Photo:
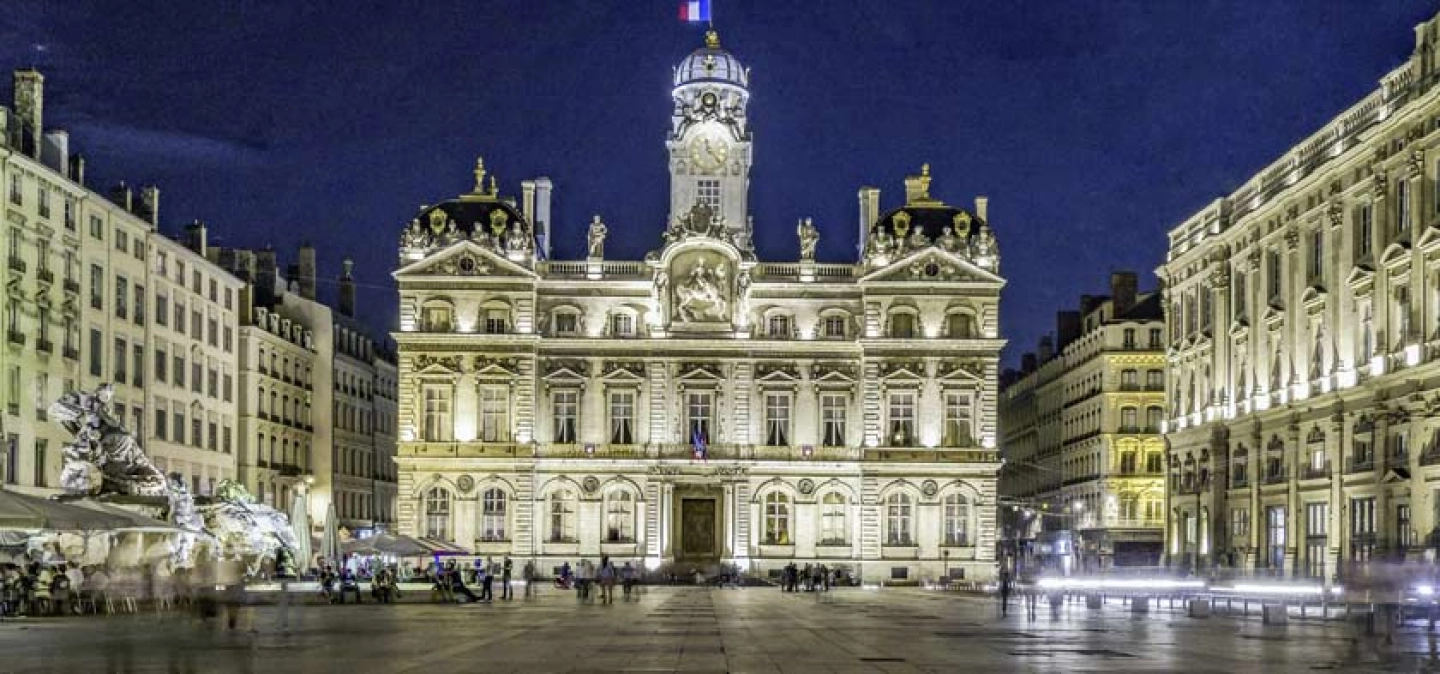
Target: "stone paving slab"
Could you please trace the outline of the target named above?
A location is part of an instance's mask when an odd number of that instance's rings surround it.
[[[580,603],[566,592],[551,592],[538,599],[480,605],[408,604],[292,607],[288,632],[281,629],[277,606],[245,608],[239,632],[177,614],[0,622],[0,672],[344,672],[442,673],[447,672],[1037,672],[1401,672],[1440,668],[1434,639],[1418,627],[1402,631],[1394,646],[1355,636],[1343,622],[1295,622],[1283,627],[1264,627],[1259,620],[1218,617],[1198,621],[1165,610],[1138,617],[1115,605],[1099,612],[1070,604],[1055,616],[1046,607],[1032,620],[1017,606],[1002,619],[993,599],[907,590],[839,590],[822,597],[764,589],[724,590],[669,588],[652,590],[635,602]]]

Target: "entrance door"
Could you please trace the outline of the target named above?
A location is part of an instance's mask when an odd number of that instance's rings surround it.
[[[682,499],[681,508],[681,544],[680,557],[687,559],[714,559],[719,558],[716,533],[716,501],[712,499],[688,499]]]

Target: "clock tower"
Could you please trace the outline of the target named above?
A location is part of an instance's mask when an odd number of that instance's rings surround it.
[[[748,193],[752,139],[746,123],[749,72],[733,55],[721,48],[718,34],[712,30],[707,32],[704,46],[688,55],[674,70],[672,126],[667,138],[671,181],[670,222],[687,213],[700,201],[725,220],[728,228],[737,234],[737,240],[748,247],[750,240]]]

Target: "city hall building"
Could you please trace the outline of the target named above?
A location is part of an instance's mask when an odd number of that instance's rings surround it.
[[[747,125],[749,73],[713,33],[674,70],[674,112],[662,136],[670,174],[670,211],[649,234],[655,246],[642,260],[608,259],[603,219],[561,234],[587,238],[585,259],[551,261],[550,180],[525,181],[519,201],[502,197],[480,161],[471,192],[421,210],[403,229],[399,254],[399,524],[403,533],[452,541],[479,554],[538,560],[541,569],[603,555],[657,569],[672,563],[704,569],[731,563],[761,575],[793,561],[843,567],[873,581],[995,577],[996,421],[1000,257],[982,197],[967,211],[931,197],[929,168],[907,179],[904,202],[882,213],[878,188],[859,190],[858,261],[852,264],[818,263],[813,257],[820,229],[808,220],[798,222],[796,256],[771,263],[757,259],[747,201],[753,145]]]

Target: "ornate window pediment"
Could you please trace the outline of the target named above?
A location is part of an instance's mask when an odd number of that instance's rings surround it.
[[[434,356],[426,354],[420,354],[415,357],[415,375],[422,378],[452,378],[463,374],[463,357],[458,355],[448,356]]]
[[[644,381],[645,367],[641,361],[629,361],[609,360],[604,363],[601,370],[601,379],[608,385],[623,384],[637,384]]]
[[[880,378],[887,386],[902,385],[918,385],[924,381],[925,369],[923,363],[904,361],[888,361],[880,364]]]
[[[476,356],[474,360],[474,373],[481,378],[503,378],[508,379],[519,375],[519,362],[517,358],[506,357]]]
[[[790,363],[762,363],[757,365],[756,370],[757,375],[756,380],[762,386],[795,386],[800,382],[799,371],[798,367]]]
[[[938,378],[944,385],[981,385],[984,380],[984,366],[978,363],[972,362],[955,361],[942,363],[939,370]]]
[[[1357,296],[1361,296],[1368,295],[1373,288],[1374,270],[1364,265],[1357,265],[1351,270],[1346,279],[1346,283]]]
[[[716,385],[725,380],[719,364],[711,363],[684,363],[680,367],[679,381],[690,384],[701,384]]]

